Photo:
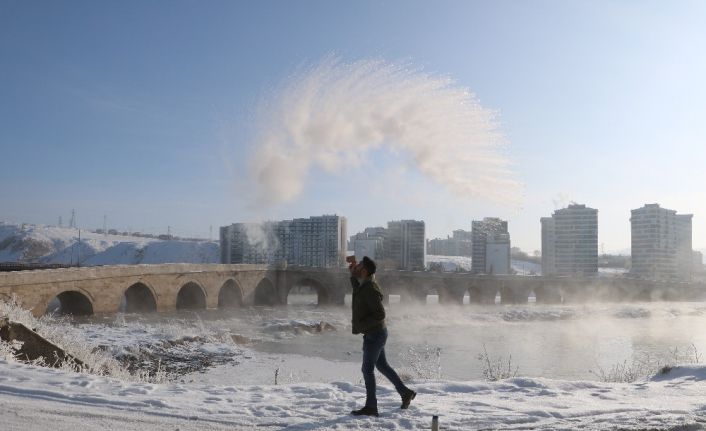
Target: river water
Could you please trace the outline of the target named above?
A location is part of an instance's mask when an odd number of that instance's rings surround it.
[[[391,364],[415,377],[442,378],[457,380],[481,380],[483,367],[478,356],[485,351],[491,359],[510,360],[520,376],[595,380],[597,371],[637,358],[656,358],[667,362],[678,356],[690,361],[706,350],[706,303],[638,303],[632,304],[448,306],[440,305],[430,298],[432,303],[413,306],[393,302],[387,306],[389,337],[386,350]],[[155,332],[175,338],[185,334],[214,333],[238,336],[247,341],[235,363],[225,364],[214,363],[209,369],[194,374],[194,379],[215,380],[223,384],[262,383],[252,375],[264,375],[260,380],[269,380],[273,368],[286,363],[292,381],[322,381],[359,376],[362,336],[350,334],[350,307],[316,307],[314,297],[302,295],[286,307],[246,307],[226,311],[214,310],[142,315],[97,316],[78,322],[77,327],[86,329],[94,341],[106,343],[129,343],[149,339]],[[205,345],[198,348],[207,355],[218,348]],[[315,326],[319,321],[330,325]]]

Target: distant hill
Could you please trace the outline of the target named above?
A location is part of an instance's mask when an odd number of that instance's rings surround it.
[[[80,255],[80,263],[85,266],[123,264],[192,263],[219,263],[220,257],[218,242],[208,241],[163,240],[152,238],[116,235],[106,235],[82,230],[80,245],[78,239],[79,230],[72,228],[63,228],[51,226],[24,224],[19,225],[0,222],[0,262],[76,264]]]
[[[465,271],[471,271],[472,257],[452,256],[426,255],[427,269],[430,268],[432,264],[440,264],[444,272]],[[512,269],[516,274],[523,275],[541,275],[541,264],[534,262],[515,259],[511,259],[511,265]]]

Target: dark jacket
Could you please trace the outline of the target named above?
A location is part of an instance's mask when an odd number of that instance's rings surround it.
[[[368,334],[385,328],[385,311],[383,305],[383,293],[373,277],[369,278],[360,283],[356,277],[351,277],[351,283],[353,288],[352,297],[352,330],[353,334]]]

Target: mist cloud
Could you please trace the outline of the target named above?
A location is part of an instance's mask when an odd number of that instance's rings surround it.
[[[462,199],[482,198],[497,202],[514,204],[519,202],[520,186],[514,179],[507,159],[503,153],[504,139],[498,128],[496,113],[480,105],[474,94],[445,77],[437,76],[413,69],[408,64],[395,64],[380,60],[363,60],[346,63],[337,58],[329,57],[294,74],[264,100],[258,114],[257,129],[253,144],[255,150],[249,165],[258,206],[267,207],[292,201],[305,192],[307,177],[311,169],[318,168],[330,173],[341,173],[360,167],[372,150],[385,149],[398,155],[399,162],[407,164]],[[370,181],[384,180],[384,176],[370,172]]]

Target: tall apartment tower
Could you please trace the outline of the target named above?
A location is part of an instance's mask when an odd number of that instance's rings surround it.
[[[598,269],[598,234],[597,209],[590,208],[580,204],[572,204],[565,208],[557,210],[551,216],[540,219],[542,227],[542,275],[597,275]]]
[[[508,233],[497,233],[487,236],[486,241],[485,266],[485,273],[495,275],[506,275],[510,274],[511,268],[511,248],[510,237]]]
[[[277,224],[272,222],[263,223],[237,223],[220,228],[221,262],[226,263],[241,264],[245,263],[254,264],[268,264],[283,260],[284,249],[280,247],[281,242],[276,233]]]
[[[471,237],[472,255],[471,271],[474,273],[487,273],[488,267],[487,253],[489,237],[492,243],[506,241],[508,246],[507,263],[498,264],[498,260],[493,262],[494,274],[509,273],[510,269],[510,260],[509,251],[510,239],[508,229],[508,222],[497,218],[486,217],[482,220],[476,220],[472,221]],[[500,267],[507,268],[506,272],[500,271]]]
[[[387,229],[383,227],[368,227],[363,231],[351,236],[348,251],[354,251],[357,261],[361,261],[364,256],[367,256],[375,261],[380,260],[382,261],[384,254],[384,241]]]
[[[677,214],[675,210],[663,209],[657,204],[647,204],[642,207],[631,211],[631,257],[632,263],[630,274],[638,277],[651,279],[688,280],[692,277],[693,266],[692,245],[692,214]]]
[[[412,270],[421,271],[425,269],[426,258],[425,221],[406,220],[388,222],[384,244],[384,267],[390,269]]]
[[[220,228],[221,252],[221,263],[275,264],[286,261],[288,264],[317,267],[332,267],[341,266],[345,260],[346,251],[347,225],[345,217],[333,215],[326,215],[307,218],[259,223],[238,223]]]
[[[345,255],[347,235],[347,226],[345,217],[333,215],[323,215],[314,217],[295,219],[290,222],[289,230],[287,263],[298,265],[316,267],[333,267],[342,265],[345,260]]]
[[[451,238],[447,237],[446,239],[436,238],[427,241],[427,253],[430,255],[455,256],[466,256],[470,257],[472,254],[472,233],[461,229],[453,231],[453,235]]]
[[[556,250],[555,246],[556,242],[555,233],[555,219],[552,217],[543,217],[540,219],[541,227],[541,261],[542,275],[556,275]]]

